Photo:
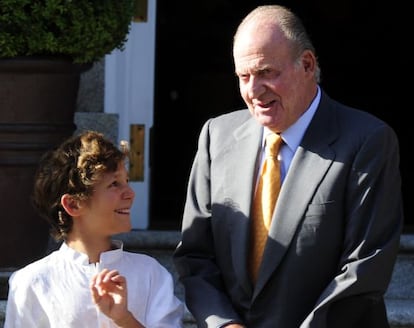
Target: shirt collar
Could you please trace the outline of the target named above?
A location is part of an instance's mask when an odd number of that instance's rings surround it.
[[[299,118],[296,122],[287,129],[280,134],[285,144],[290,148],[292,152],[295,152],[301,141],[305,132],[311,121],[315,113],[320,102],[321,95],[321,91],[319,85],[317,88],[317,93],[315,97],[311,103],[309,107]],[[264,141],[267,134],[272,132],[268,129],[266,127],[264,131],[262,145],[264,145]]]
[[[88,256],[85,254],[74,249],[70,247],[64,242],[63,242],[59,249],[64,258],[84,266],[86,265],[88,266],[90,265]],[[100,258],[100,263],[110,263],[115,261],[119,259],[122,255],[123,249],[123,245],[122,241],[118,240],[112,240],[112,249],[108,251],[101,253]]]

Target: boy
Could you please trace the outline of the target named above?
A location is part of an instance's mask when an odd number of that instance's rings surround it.
[[[129,152],[125,145],[119,149],[99,133],[92,131],[86,131],[63,142],[56,150],[47,152],[41,159],[35,178],[33,202],[40,215],[48,221],[51,227],[51,234],[56,241],[64,240],[59,249],[13,273],[9,281],[9,291],[5,322],[5,328],[88,327],[182,327],[183,305],[175,296],[171,274],[151,256],[123,251],[121,241],[112,240],[111,235],[127,232],[131,229],[130,211],[135,195],[130,187],[125,163]],[[127,283],[129,292],[127,296]]]

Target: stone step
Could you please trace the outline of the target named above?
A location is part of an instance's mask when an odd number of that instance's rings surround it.
[[[400,241],[400,250],[389,287],[385,295],[387,314],[392,328],[414,328],[414,234],[402,234]]]
[[[387,313],[392,328],[414,328],[414,234],[401,235],[400,250],[390,285],[385,296],[386,298]],[[147,231],[141,230],[115,236],[124,242],[124,248],[131,251],[145,253],[154,257],[171,272],[175,283],[175,292],[178,297],[183,300],[184,292],[173,265],[171,256],[180,238],[180,231]],[[0,328],[3,328],[4,314],[6,305],[7,291],[7,282],[8,278],[13,271],[13,267],[0,270]],[[197,327],[191,314],[187,310],[184,320],[184,328],[195,328]],[[58,245],[51,243],[51,250]]]

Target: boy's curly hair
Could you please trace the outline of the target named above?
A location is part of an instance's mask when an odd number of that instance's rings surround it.
[[[61,197],[65,194],[70,194],[76,199],[81,200],[85,200],[89,199],[93,192],[93,188],[96,182],[100,180],[103,173],[116,171],[119,163],[125,160],[128,155],[128,147],[124,146],[119,149],[101,133],[94,131],[86,131],[78,135],[70,137],[55,149],[47,152],[41,157],[35,177],[34,188],[32,198],[32,202],[35,208],[41,217],[48,221],[50,225],[50,234],[56,241],[64,240],[72,228],[73,220],[71,216],[67,214],[61,204]]]

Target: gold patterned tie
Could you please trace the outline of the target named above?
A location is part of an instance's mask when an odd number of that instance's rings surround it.
[[[281,182],[280,177],[280,164],[277,158],[282,139],[278,134],[272,133],[266,137],[265,159],[259,179],[253,204],[252,213],[250,259],[250,270],[252,281],[256,281],[263,254],[264,247],[267,240],[268,232],[279,191]]]

